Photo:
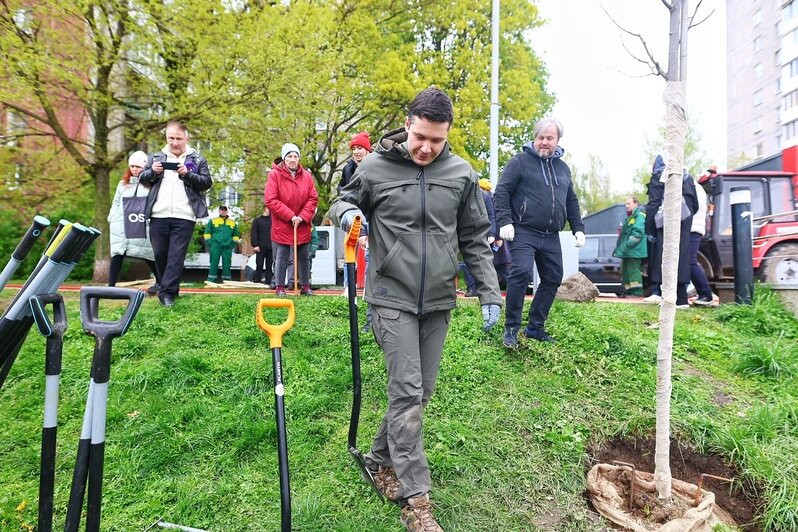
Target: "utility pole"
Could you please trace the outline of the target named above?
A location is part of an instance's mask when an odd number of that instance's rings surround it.
[[[499,84],[499,38],[500,0],[492,0],[492,48],[491,71],[491,91],[489,149],[489,178],[494,191],[498,180],[498,148],[499,136],[498,132],[499,124],[499,98],[498,94]]]

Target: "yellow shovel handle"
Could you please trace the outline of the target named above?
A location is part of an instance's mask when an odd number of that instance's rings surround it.
[[[355,216],[346,238],[345,245],[345,263],[355,263],[356,259],[357,245],[360,234],[362,222],[361,216]]]
[[[293,325],[295,318],[294,305],[292,300],[284,299],[268,298],[270,299],[259,299],[257,309],[257,322],[260,328],[269,335],[270,343],[270,348],[282,348],[282,337]],[[277,324],[271,324],[265,321],[263,314],[264,307],[278,308],[283,307],[288,309],[288,314],[286,319],[283,323]]]

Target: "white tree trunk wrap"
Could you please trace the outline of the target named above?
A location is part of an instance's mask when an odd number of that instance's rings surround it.
[[[670,404],[672,388],[671,374],[672,362],[673,332],[674,328],[681,214],[683,160],[686,131],[686,118],[684,102],[684,82],[669,81],[664,92],[664,99],[666,106],[666,121],[665,158],[666,166],[661,179],[665,180],[664,211],[664,236],[662,266],[662,292],[663,300],[660,310],[659,328],[660,332],[657,353],[656,420],[656,441],[654,478],[660,499],[669,499],[671,495],[671,474],[669,462],[670,428]]]

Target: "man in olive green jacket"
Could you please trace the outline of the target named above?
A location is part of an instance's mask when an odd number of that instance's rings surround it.
[[[643,296],[643,289],[641,267],[642,262],[647,256],[647,248],[645,234],[645,225],[646,213],[640,210],[638,198],[630,196],[625,203],[627,215],[622,227],[613,256],[622,259],[621,271],[622,275],[622,282],[625,290],[624,295],[637,296]]]
[[[330,219],[346,231],[356,215],[366,214],[371,264],[368,270],[365,299],[373,308],[373,331],[385,357],[388,375],[388,407],[366,460],[375,473],[378,486],[388,498],[402,505],[402,522],[411,530],[440,531],[432,516],[429,500],[430,475],[422,438],[422,413],[433,392],[452,310],[456,305],[455,281],[458,271],[458,248],[474,276],[483,312],[483,329],[490,329],[498,320],[502,301],[487,239],[490,224],[476,174],[466,161],[450,153],[447,137],[453,118],[452,101],[440,89],[430,88],[418,94],[411,105],[405,127],[387,133],[380,139],[375,151],[364,158],[330,210]]]

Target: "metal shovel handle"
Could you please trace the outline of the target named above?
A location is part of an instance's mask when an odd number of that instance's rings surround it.
[[[67,328],[67,322],[65,305],[62,296],[57,293],[49,293],[45,294],[35,295],[30,298],[29,302],[33,318],[41,335],[47,337],[51,336],[55,333],[63,333]],[[48,304],[52,304],[53,308],[53,317],[51,320],[45,309]]]
[[[45,217],[36,215],[31,225],[15,249],[11,256],[20,261],[24,260],[30,251],[36,239],[40,236],[44,229],[50,225],[50,221]]]
[[[293,301],[285,299],[260,299],[257,308],[257,322],[260,328],[269,335],[270,343],[270,348],[282,348],[282,337],[293,325],[295,318],[295,314]],[[271,324],[267,322],[263,316],[263,311],[265,307],[274,308],[287,308],[288,312],[286,320],[279,324]]]
[[[95,337],[116,338],[125,334],[142,303],[147,292],[141,290],[111,287],[87,286],[80,289],[80,306],[81,320],[84,332]],[[98,316],[99,305],[90,303],[101,299],[118,300],[127,300],[129,303],[122,317],[116,321],[110,321],[100,320]]]

